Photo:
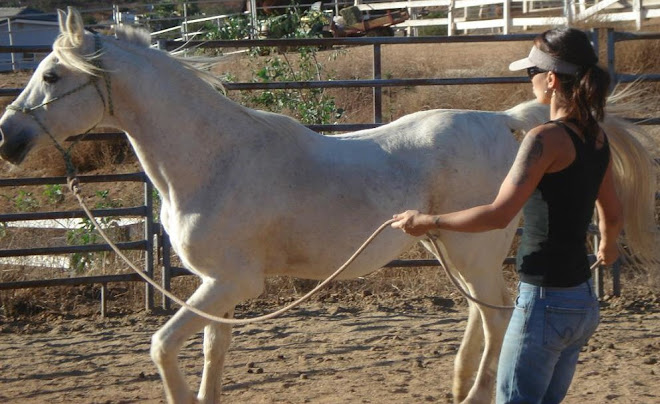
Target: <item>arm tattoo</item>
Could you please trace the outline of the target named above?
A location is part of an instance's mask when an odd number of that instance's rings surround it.
[[[523,142],[520,152],[521,160],[516,160],[513,169],[514,170],[512,178],[515,185],[523,185],[528,179],[529,175],[528,171],[531,166],[540,160],[543,154],[543,149],[542,136],[538,134],[532,142]]]

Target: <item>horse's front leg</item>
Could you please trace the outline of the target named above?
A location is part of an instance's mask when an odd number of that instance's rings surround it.
[[[196,402],[195,396],[189,388],[177,365],[177,358],[181,347],[188,338],[208,324],[208,320],[197,315],[185,308],[181,308],[164,326],[152,336],[151,356],[158,369],[163,381],[167,402],[171,404],[186,404]],[[223,315],[231,311],[243,295],[240,291],[240,285],[220,282],[207,278],[203,282],[188,300],[188,304],[213,315]]]
[[[219,403],[221,394],[222,384],[222,375],[225,359],[231,340],[231,334],[232,326],[213,322],[204,327],[204,366],[198,398],[199,403],[204,404]],[[233,317],[233,310],[225,315],[227,319]]]

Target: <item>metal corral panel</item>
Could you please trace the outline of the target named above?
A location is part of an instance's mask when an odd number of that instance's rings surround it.
[[[49,21],[37,21],[17,18],[0,20],[0,45],[9,46],[7,45],[22,46],[43,46],[52,44],[59,33],[58,23]],[[38,64],[46,55],[45,53],[19,52],[12,53],[0,53],[0,71],[6,71],[28,69],[34,69]]]

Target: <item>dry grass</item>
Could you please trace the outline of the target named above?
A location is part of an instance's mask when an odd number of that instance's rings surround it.
[[[394,45],[383,46],[382,77],[387,78],[402,78],[498,76],[509,76],[508,63],[527,54],[529,43],[484,44]],[[404,87],[383,89],[383,111],[385,122],[416,111],[437,108],[496,110],[506,109],[532,97],[530,85],[495,85]],[[336,282],[315,298],[321,300],[345,300],[358,301],[367,296],[400,297],[441,296],[458,297],[444,275],[435,268],[413,268],[409,269],[384,269],[360,279]],[[6,316],[41,312],[70,313],[93,313],[99,310],[95,302],[100,293],[98,285],[32,290],[0,291],[0,300]],[[74,157],[77,165],[85,172],[131,172],[140,169],[123,142],[83,143],[78,146]],[[368,46],[319,52],[317,56],[327,73],[322,79],[367,79],[372,77],[372,49]],[[617,44],[617,70],[630,73],[655,72],[660,64],[660,44],[657,40]],[[371,89],[329,89],[338,106],[346,111],[341,121],[353,123],[372,122]],[[50,150],[44,150],[31,156],[20,169],[2,165],[3,177],[41,175],[64,175],[64,167],[59,156]],[[264,298],[284,302],[311,289],[317,282],[276,277],[268,281]],[[142,306],[143,284],[111,284],[110,291],[111,311],[139,310]],[[249,81],[258,61],[233,56],[218,64],[214,69],[215,74],[231,73],[239,81]],[[55,236],[44,233],[18,236],[5,233],[0,242],[3,248],[50,243]],[[111,187],[111,197],[122,199],[123,207],[141,204],[141,186],[137,184],[118,184]],[[44,278],[70,275],[27,268],[0,268],[0,281],[24,279],[31,276]],[[70,197],[52,206],[40,187],[22,190],[33,193],[39,207],[62,209],[76,208]],[[16,200],[18,189],[2,189],[0,193],[0,212],[19,211]],[[187,296],[197,287],[198,281],[189,276],[173,279],[173,291],[180,296]],[[0,74],[0,83],[5,87],[22,87],[27,81],[28,73]],[[417,246],[402,258],[430,258],[429,254]],[[658,84],[644,84],[645,91],[656,97],[660,94]],[[89,184],[84,190],[91,198],[98,189],[107,189],[109,185],[93,186]],[[512,268],[505,268],[505,275],[512,286],[516,278]],[[105,271],[125,271],[125,265],[117,264],[114,269],[107,265]],[[655,140],[659,135],[657,128],[650,131]],[[0,98],[0,107],[9,100]],[[657,112],[657,105],[649,110]],[[624,282],[636,282],[634,278]],[[235,93],[229,97],[239,98]]]

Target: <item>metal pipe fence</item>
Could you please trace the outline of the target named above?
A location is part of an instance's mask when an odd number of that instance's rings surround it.
[[[144,271],[148,276],[153,277],[155,261],[154,236],[155,223],[153,212],[153,187],[151,183],[143,172],[126,174],[82,176],[77,177],[82,184],[89,183],[143,182],[143,205],[126,208],[98,209],[91,210],[95,217],[100,218],[137,217],[142,218],[144,227],[142,240],[121,242],[116,245],[122,250],[133,250],[144,251]],[[101,312],[104,316],[106,312],[105,294],[107,283],[116,282],[142,280],[137,274],[133,273],[93,276],[79,276],[63,278],[53,278],[5,282],[0,283],[0,290],[5,290],[70,285],[101,284]],[[0,257],[20,257],[82,253],[91,253],[113,251],[108,244],[86,244],[45,247],[37,247],[6,249],[0,250]],[[86,218],[86,214],[81,210],[65,211],[32,212],[0,214],[0,223],[7,223],[21,221]],[[49,185],[61,185],[67,183],[67,177],[49,177],[47,178],[22,178],[0,179],[0,188],[24,186]],[[145,290],[145,308],[151,310],[154,306],[154,295],[152,286],[146,283]]]
[[[231,91],[248,90],[307,88],[373,88],[373,122],[364,124],[308,125],[311,129],[321,131],[349,131],[382,126],[382,88],[401,86],[428,86],[527,83],[529,78],[520,76],[505,77],[429,78],[401,79],[381,79],[382,45],[436,44],[443,43],[531,41],[535,34],[517,34],[512,35],[484,35],[452,37],[387,37],[381,38],[367,37],[353,38],[209,41],[191,41],[182,45],[179,41],[158,40],[158,48],[165,50],[180,48],[246,48],[267,46],[293,48],[304,46],[318,46],[326,48],[334,46],[373,46],[373,70],[371,79],[354,80],[254,83],[225,83],[226,89]],[[158,255],[162,256],[162,284],[169,290],[171,278],[189,273],[184,269],[171,266],[169,240],[153,217],[152,186],[143,172],[124,176],[82,176],[81,181],[144,181],[145,204],[137,208],[94,211],[102,218],[117,215],[142,216],[145,221],[144,240],[120,246],[126,249],[137,249],[146,251],[145,272],[152,278]],[[50,279],[10,283],[0,283],[0,290],[16,288],[99,283],[103,286],[110,282],[129,281],[142,281],[136,274],[125,274],[59,279]],[[660,35],[617,33],[608,32],[607,48],[610,71],[614,82],[631,82],[639,79],[649,81],[660,81],[660,74],[637,76],[617,73],[614,69],[614,43],[619,41],[641,39],[658,39]],[[93,246],[85,246],[80,250],[70,247],[51,250],[42,248],[0,251],[0,256],[25,255],[40,253],[64,254],[74,251],[107,251],[109,246],[101,244]],[[0,179],[0,187],[27,185],[65,183],[65,177],[51,178]],[[385,266],[390,267],[418,267],[439,265],[435,260],[395,260]],[[14,47],[0,46],[0,52],[41,51],[50,50],[49,46]],[[0,214],[0,222],[37,218],[37,214]],[[81,211],[68,212],[42,212],[43,217],[81,217]],[[87,134],[85,140],[113,138],[124,135],[120,133]],[[153,289],[147,285],[145,307],[150,310],[154,305]],[[614,279],[614,294],[620,293],[620,284],[617,265],[612,272]],[[599,295],[603,295],[602,268],[595,274]],[[0,96],[17,96],[21,89],[0,89]],[[659,117],[649,117],[639,123],[658,124]],[[592,31],[592,39],[598,48],[598,31]],[[170,300],[163,297],[163,307],[169,310]],[[503,264],[512,264],[516,258],[508,257]],[[102,288],[102,312],[106,312],[103,298],[105,288]],[[153,242],[156,235],[160,235],[158,245]]]

